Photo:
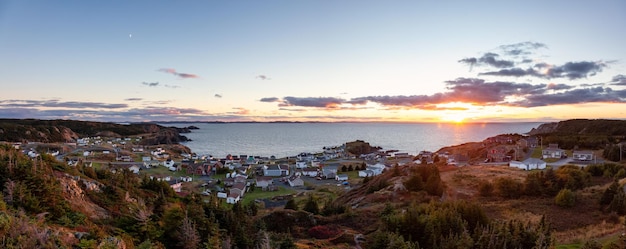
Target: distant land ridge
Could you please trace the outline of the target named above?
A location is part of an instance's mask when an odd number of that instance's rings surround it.
[[[102,136],[113,137],[144,136],[142,143],[146,145],[161,144],[176,144],[181,142],[188,141],[187,137],[180,135],[181,132],[188,132],[196,127],[181,128],[167,127],[152,123],[120,124],[115,123],[69,120],[48,120],[26,119],[0,119],[0,141],[15,142],[71,142],[81,137]]]
[[[533,128],[528,135],[554,134],[573,135],[608,135],[613,136],[626,135],[626,120],[590,119],[574,119],[557,122],[547,123],[541,125],[537,128]]]

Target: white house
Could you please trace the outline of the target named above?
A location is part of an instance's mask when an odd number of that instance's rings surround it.
[[[301,169],[303,169],[307,167],[307,162],[305,161],[296,161],[296,168]]]
[[[167,168],[172,168],[174,165],[175,164],[173,160],[169,159],[167,159],[167,160],[163,162],[163,166],[165,166]]]
[[[574,160],[583,161],[590,161],[594,159],[594,156],[593,151],[573,151],[573,158]]]
[[[230,204],[234,204],[240,201],[240,195],[238,193],[234,193],[232,192],[227,196],[226,201],[226,202]]]
[[[302,175],[313,177],[319,176],[318,175],[318,168],[314,168],[310,167],[308,168],[306,168],[302,169]]]
[[[565,150],[561,149],[559,149],[557,144],[550,144],[548,148],[542,150],[542,156],[544,159],[549,158],[561,158],[566,157]]]
[[[509,164],[510,167],[514,167],[519,168],[525,170],[541,169],[545,169],[546,167],[546,162],[540,159],[534,158],[529,158],[521,162],[519,161],[510,161]]]
[[[302,186],[304,186],[304,182],[299,176],[295,175],[293,176],[292,176],[287,179],[288,183],[291,187]]]
[[[273,185],[273,178],[269,177],[267,177],[257,176],[255,180],[256,180],[256,187],[261,187],[259,188],[265,189],[271,185],[272,183]]]
[[[267,166],[268,165],[264,166],[264,171],[263,169],[264,176],[281,176],[281,170],[279,165],[271,165]]]
[[[374,171],[370,170],[362,170],[358,172],[360,178],[361,177],[370,177],[374,176]]]
[[[129,167],[129,170],[135,174],[138,174],[140,170],[140,166],[136,165],[131,165],[133,166]]]
[[[327,166],[322,169],[322,176],[323,176],[327,179],[332,179],[336,178],[337,174],[337,167],[335,166]]]
[[[338,174],[335,179],[338,181],[347,181],[348,179],[348,175],[346,174]]]
[[[367,164],[366,170],[371,170],[374,172],[374,176],[377,175],[382,174],[382,173],[386,167],[385,164],[378,162],[380,163],[372,164]]]

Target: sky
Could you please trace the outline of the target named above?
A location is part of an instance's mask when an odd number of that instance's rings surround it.
[[[121,122],[166,121],[258,121],[383,122],[544,122],[578,118],[626,119],[626,0],[589,1],[314,1],[152,1],[0,0],[0,118],[64,119]]]

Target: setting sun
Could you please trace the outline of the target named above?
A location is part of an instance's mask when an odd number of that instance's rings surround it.
[[[462,123],[465,121],[466,117],[463,113],[450,113],[452,114],[447,114],[441,117],[441,120],[447,122],[458,123]]]

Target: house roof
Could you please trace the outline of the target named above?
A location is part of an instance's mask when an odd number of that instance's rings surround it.
[[[573,154],[593,154],[593,151],[573,151]]]
[[[542,164],[546,162],[542,160],[537,158],[529,158],[523,161],[524,164]]]
[[[280,170],[280,167],[277,165],[269,165],[268,167],[267,165],[267,170]]]
[[[273,181],[273,178],[264,176],[257,176],[255,180],[257,181],[255,182],[269,181]]]
[[[348,175],[346,174],[338,174],[337,177],[340,178],[348,178]]]
[[[231,189],[235,189],[244,190],[246,186],[246,184],[244,183],[236,183],[236,185],[235,183]]]
[[[557,152],[563,152],[564,150],[562,149],[549,147],[549,148],[544,149],[541,151],[550,152],[554,151]]]

